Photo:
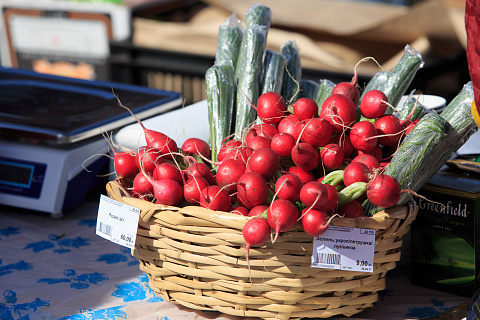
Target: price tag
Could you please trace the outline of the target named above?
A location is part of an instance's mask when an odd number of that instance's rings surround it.
[[[140,209],[112,199],[101,194],[97,218],[96,234],[106,239],[123,246],[133,249],[135,244],[136,236],[137,232]]]
[[[354,228],[334,226],[330,226],[323,235],[315,237],[313,243],[313,251],[311,267],[366,272],[373,272],[375,237],[375,230],[369,229]]]

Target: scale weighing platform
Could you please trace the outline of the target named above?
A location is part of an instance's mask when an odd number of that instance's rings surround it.
[[[113,131],[137,121],[128,111],[120,106],[118,100],[127,107],[140,119],[146,119],[181,107],[183,100],[180,93],[103,81],[92,81],[42,74],[27,70],[8,68],[0,68],[0,205],[10,206],[48,213],[53,217],[60,217],[66,211],[82,203],[88,191],[109,181],[105,178],[111,159],[105,155],[109,152],[109,145],[101,133]]]

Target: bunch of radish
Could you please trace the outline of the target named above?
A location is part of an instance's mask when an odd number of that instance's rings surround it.
[[[381,174],[405,133],[407,122],[402,122],[394,115],[385,113],[390,106],[384,93],[377,90],[367,91],[360,102],[358,89],[355,83],[343,82],[338,84],[320,107],[310,98],[301,98],[289,106],[280,94],[274,92],[262,93],[255,106],[259,120],[247,128],[240,139],[226,139],[217,153],[217,162],[211,162],[212,150],[207,142],[196,138],[189,138],[179,147],[173,139],[162,133],[147,128],[136,118],[144,130],[146,145],[134,150],[125,150],[114,152],[115,169],[119,179],[133,196],[157,203],[175,206],[196,205],[216,211],[223,211],[243,215],[248,220],[243,230],[243,235],[248,247],[263,245],[269,238],[274,243],[280,234],[299,226],[310,236],[318,236],[325,232],[334,217],[358,217],[364,215],[362,203],[367,200],[375,206],[386,208],[396,205],[402,191],[395,178]]]

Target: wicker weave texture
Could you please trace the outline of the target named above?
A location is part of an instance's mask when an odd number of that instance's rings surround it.
[[[165,300],[198,310],[218,311],[230,315],[268,319],[326,318],[338,315],[351,316],[373,306],[378,299],[377,292],[385,288],[385,276],[388,270],[394,269],[399,258],[402,241],[418,211],[416,204],[412,203],[407,206],[387,209],[370,217],[351,218],[347,219],[335,218],[331,224],[340,226],[376,229],[376,235],[373,273],[315,268],[310,267],[313,247],[312,238],[299,227],[284,233],[273,244],[269,241],[263,246],[250,249],[248,263],[245,258],[246,252],[242,229],[248,218],[225,212],[217,212],[196,206],[178,207],[165,206],[130,197],[117,182],[109,182],[107,186],[108,195],[113,199],[141,209],[135,248],[131,253],[140,260],[140,269],[148,275],[150,287]]]

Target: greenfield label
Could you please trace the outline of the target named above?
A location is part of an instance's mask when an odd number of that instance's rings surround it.
[[[311,267],[318,268],[334,269],[352,271],[369,272],[373,272],[374,260],[375,236],[375,230],[369,229],[352,228],[333,226],[329,226],[326,232],[320,236],[314,237],[313,246],[313,251]]]
[[[140,209],[128,205],[105,196],[101,194],[97,218],[96,234],[110,241],[129,248],[133,250],[136,238]]]

